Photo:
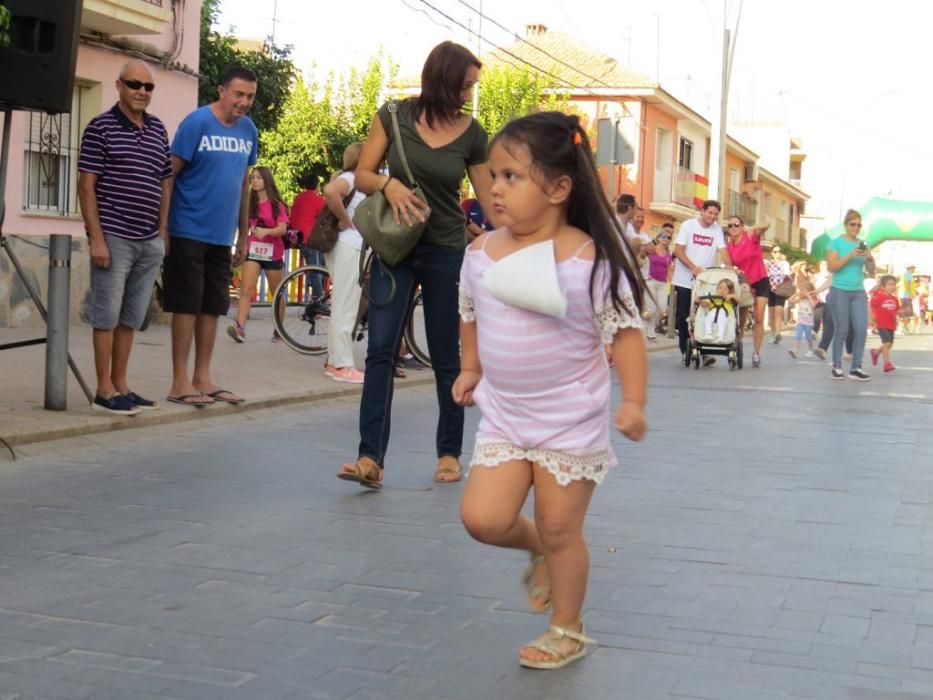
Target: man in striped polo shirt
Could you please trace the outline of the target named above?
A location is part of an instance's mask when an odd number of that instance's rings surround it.
[[[92,119],[84,131],[80,148],[78,193],[88,237],[91,262],[89,320],[93,328],[93,343],[98,390],[92,408],[116,414],[135,415],[141,410],[158,408],[157,404],[138,395],[128,386],[127,369],[135,331],[144,323],[149,307],[155,279],[164,256],[169,196],[173,184],[166,128],[160,120],[146,111],[154,90],[153,73],[143,61],[131,61],[124,66],[116,83],[119,100],[110,110]]]

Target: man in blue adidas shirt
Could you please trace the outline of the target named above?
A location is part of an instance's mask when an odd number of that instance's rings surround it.
[[[172,348],[173,378],[167,401],[200,408],[217,401],[237,404],[244,402],[240,396],[215,384],[211,376],[211,360],[215,342],[218,317],[227,313],[232,269],[243,260],[248,233],[248,170],[256,163],[258,138],[255,125],[246,115],[253,103],[257,87],[257,76],[249,69],[233,65],[222,77],[217,100],[189,114],[179,126],[171,147],[171,157],[174,182],[168,226],[170,236],[164,268],[164,310],[172,312]],[[195,347],[194,374],[188,375],[188,362],[192,341]],[[235,254],[230,255],[235,240]]]

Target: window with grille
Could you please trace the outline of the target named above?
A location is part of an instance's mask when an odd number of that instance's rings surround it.
[[[683,137],[681,137],[679,147],[679,159],[678,164],[682,167],[692,171],[692,160],[693,142]]]
[[[24,166],[24,210],[64,216],[79,215],[77,192],[77,168],[81,131],[93,115],[87,112],[87,97],[91,90],[89,86],[75,85],[71,114],[48,114],[30,111],[26,116],[26,132]]]

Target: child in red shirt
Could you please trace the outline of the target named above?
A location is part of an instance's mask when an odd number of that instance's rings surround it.
[[[879,356],[884,357],[884,372],[892,372],[896,367],[891,363],[890,354],[894,339],[894,334],[897,324],[897,314],[900,306],[897,294],[897,281],[895,277],[889,275],[881,276],[880,284],[871,297],[870,306],[882,344],[878,349],[873,348],[870,352],[873,365],[877,365]]]

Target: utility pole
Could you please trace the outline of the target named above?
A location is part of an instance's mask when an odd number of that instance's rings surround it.
[[[711,135],[710,174],[709,181],[709,196],[723,202],[725,190],[726,151],[728,116],[728,101],[729,87],[736,40],[739,24],[741,18],[742,0],[740,1],[734,34],[727,27],[727,0],[723,0],[723,32],[722,65],[719,108],[718,115],[714,115],[713,129]]]

